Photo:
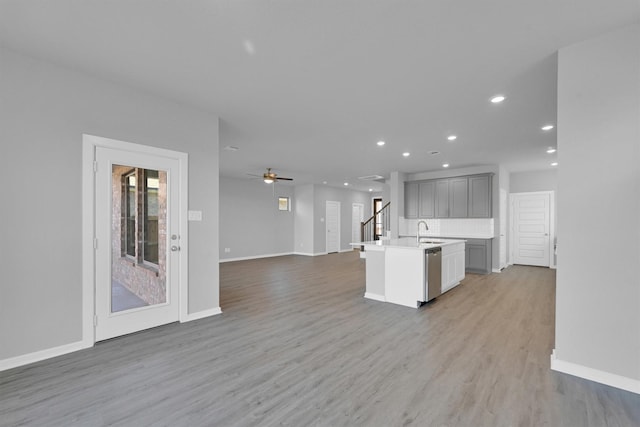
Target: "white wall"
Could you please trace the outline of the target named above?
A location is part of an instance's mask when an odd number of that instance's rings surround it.
[[[640,256],[640,24],[560,50],[559,56],[558,117],[558,213],[559,217],[555,360],[551,367],[640,393],[640,277],[638,273]]]
[[[278,197],[289,197],[291,202],[295,204],[294,187],[287,184],[266,184],[260,180],[237,179],[220,177],[220,240],[219,247],[221,260],[228,259],[246,258],[280,254],[289,254],[293,252],[294,238],[294,207],[289,211],[279,211],[278,206]],[[231,252],[225,252],[225,248],[229,248]]]
[[[510,192],[513,193],[527,192],[548,191],[557,191],[558,187],[557,182],[558,176],[557,169],[550,169],[548,170],[533,171],[512,173],[510,175]]]
[[[189,223],[189,314],[219,307],[218,250],[218,120],[215,116],[45,62],[37,60],[0,48],[0,157],[2,161],[0,195],[2,202],[0,231],[3,241],[0,251],[0,360],[16,357],[82,341],[82,206],[81,193],[83,133],[189,153],[189,209],[203,210],[203,222]]]

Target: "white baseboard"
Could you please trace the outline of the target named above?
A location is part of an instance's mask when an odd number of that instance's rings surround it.
[[[386,300],[385,296],[371,293],[369,292],[365,292],[364,297],[368,299],[374,300],[382,302],[386,302]]]
[[[325,252],[315,253],[299,252],[295,252],[292,254],[296,255],[309,256],[313,256],[311,257],[324,255],[328,254]]]
[[[73,343],[34,352],[14,357],[8,359],[0,360],[0,371],[2,371],[48,359],[92,347],[92,345],[87,345],[83,341],[79,341]]]
[[[492,272],[495,273],[501,273],[502,270],[500,269],[492,269]]]
[[[633,393],[640,394],[640,380],[638,380],[599,370],[561,360],[556,358],[555,349],[551,353],[551,369],[555,371],[564,373],[617,388],[628,391]]]
[[[216,307],[211,309],[197,312],[195,313],[187,314],[186,318],[185,319],[181,319],[181,323],[183,323],[193,321],[204,318],[216,315],[222,314],[222,311],[220,307]]]
[[[287,252],[285,253],[263,254],[259,255],[243,257],[230,258],[220,259],[219,260],[220,263],[237,261],[246,260],[274,257],[292,255],[295,253],[291,252]]]

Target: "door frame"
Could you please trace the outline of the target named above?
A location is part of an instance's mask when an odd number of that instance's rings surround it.
[[[82,342],[85,347],[92,347],[96,341],[95,327],[96,311],[95,300],[96,296],[95,288],[96,284],[95,275],[96,268],[95,243],[96,218],[95,205],[96,196],[95,179],[95,172],[96,168],[95,155],[96,147],[103,147],[113,149],[176,159],[179,163],[179,197],[173,201],[178,203],[180,238],[181,249],[178,253],[179,261],[179,283],[173,285],[178,287],[179,322],[184,322],[188,320],[188,219],[187,211],[188,207],[188,154],[176,151],[122,141],[91,135],[83,134],[82,157]]]
[[[331,201],[327,200],[325,204],[325,252],[326,254],[330,253],[328,245],[328,214],[327,216],[329,204],[333,204],[337,205],[338,210],[337,217],[337,235],[338,233],[337,242],[338,246],[337,253],[341,253],[341,202],[337,201]]]
[[[555,210],[555,191],[537,191],[535,192],[529,192],[509,193],[509,200],[508,204],[509,210],[509,234],[508,238],[509,244],[508,259],[507,261],[508,265],[513,265],[515,244],[514,239],[514,212],[515,214],[514,203],[515,197],[530,195],[539,195],[544,194],[549,195],[549,268],[554,269],[556,268],[555,252],[555,241],[556,237],[555,222],[556,213]]]

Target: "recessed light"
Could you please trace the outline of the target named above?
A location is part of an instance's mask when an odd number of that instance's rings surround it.
[[[446,163],[441,166],[444,168],[448,168],[450,165],[447,163]]]
[[[544,131],[548,131],[554,128],[554,126],[552,125],[546,125],[541,128]]]
[[[556,152],[557,150],[554,148],[553,147],[549,147],[546,151],[547,153],[551,154]]]
[[[551,166],[557,166],[558,164],[558,162],[555,162],[551,163]]]
[[[380,141],[377,142],[378,147],[379,146],[383,146],[385,145],[385,141],[380,140]]]
[[[370,192],[373,192],[373,189],[371,188],[370,187],[368,191]]]
[[[450,141],[453,141],[457,139],[457,136],[455,135],[451,135],[446,138]]]
[[[410,156],[410,153],[409,152],[405,152],[402,154],[405,158],[406,157]]]
[[[348,182],[344,182],[344,186],[348,186],[350,184]]]
[[[505,96],[501,95],[497,95],[493,97],[492,97],[490,101],[493,103],[500,103],[504,101],[506,99]]]

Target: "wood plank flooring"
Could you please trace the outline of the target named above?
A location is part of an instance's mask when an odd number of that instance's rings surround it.
[[[555,271],[544,268],[513,266],[499,274],[467,276],[461,285],[418,310],[364,299],[364,263],[355,252],[315,257],[290,256],[221,264],[221,315],[189,323],[169,325],[99,343],[94,348],[0,373],[0,425],[67,426],[408,426],[640,426],[640,396],[549,370],[549,360],[554,341]]]

